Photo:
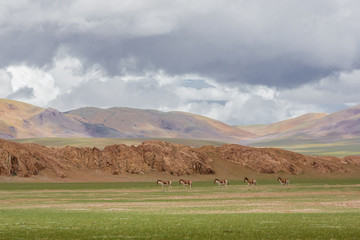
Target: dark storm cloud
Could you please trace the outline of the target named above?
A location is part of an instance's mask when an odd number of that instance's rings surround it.
[[[31,0],[2,0],[0,6],[0,97],[9,97],[43,106],[50,106],[64,110],[85,106],[107,107],[112,106],[122,106],[157,109],[166,111],[177,110],[200,114],[233,124],[269,123],[310,112],[335,111],[341,106],[350,106],[358,103],[360,64],[360,2],[353,0],[320,0],[314,1],[292,0],[250,0],[200,0],[194,1],[172,0],[103,0],[75,0],[53,1]]]
[[[17,30],[9,32],[0,37],[0,46],[1,51],[0,58],[0,67],[5,67],[12,64],[17,64],[25,62],[31,65],[43,66],[44,65],[49,64],[56,53],[57,49],[59,46],[60,39],[54,38],[52,30],[54,26],[44,26],[41,31],[34,30],[28,31]]]
[[[249,49],[245,46],[241,47],[229,45],[222,49],[222,42],[213,43],[213,45],[205,44],[206,39],[200,38],[193,38],[187,33],[182,34],[175,33],[164,36],[159,36],[141,37],[133,39],[117,40],[116,38],[103,40],[93,36],[79,36],[71,41],[71,52],[75,53],[85,59],[89,64],[100,63],[112,75],[117,75],[121,73],[123,67],[122,62],[129,58],[136,59],[136,66],[126,66],[127,70],[137,72],[152,70],[163,69],[172,74],[196,73],[204,76],[211,77],[221,82],[242,82],[254,84],[261,84],[282,87],[293,87],[326,76],[330,73],[336,71],[341,70],[342,66],[315,66],[312,62],[308,62],[291,54],[282,54],[279,56],[258,56],[267,53],[262,53],[257,49]],[[220,51],[224,49],[226,53]]]
[[[61,1],[51,4],[44,1],[21,1],[22,7],[16,7],[6,2],[4,11],[9,19],[2,18],[0,66],[4,66],[17,62],[24,62],[41,66],[51,62],[59,48],[66,48],[70,54],[81,59],[87,65],[100,64],[111,75],[119,75],[125,69],[138,73],[144,71],[162,69],[171,74],[197,73],[220,81],[234,83],[243,82],[281,87],[292,87],[316,80],[335,71],[348,70],[359,67],[359,30],[356,23],[359,17],[359,3],[355,1],[318,1],[314,2],[294,1],[220,1],[198,1],[194,3],[179,1],[153,1],[106,1],[100,5],[97,1]],[[128,59],[132,59],[134,64],[128,65]]]

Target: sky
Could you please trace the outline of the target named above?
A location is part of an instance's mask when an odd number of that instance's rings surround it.
[[[174,0],[53,0],[1,0],[0,8],[0,97],[22,101],[43,107],[51,107],[64,111],[89,106],[104,108],[115,107],[126,107],[166,111],[183,111],[203,115],[233,125],[243,125],[271,123],[313,112],[332,113],[360,103],[360,0],[316,0],[312,1],[294,0],[198,0],[194,1]]]

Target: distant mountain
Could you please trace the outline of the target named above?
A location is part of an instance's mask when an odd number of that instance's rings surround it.
[[[42,108],[21,102],[5,99],[0,99],[0,138],[10,139],[15,138],[27,138],[50,137],[123,137],[126,136],[113,129],[104,126],[100,124],[90,124],[79,121],[76,117],[67,115],[52,108]]]
[[[322,138],[343,139],[347,139],[356,137],[360,137],[360,105],[356,105],[356,106],[328,115],[315,121],[308,125],[287,133],[286,135],[302,135],[305,137]]]
[[[152,110],[145,110],[126,108],[118,108],[102,109],[89,107],[77,109],[64,113],[52,108],[42,108],[21,102],[5,99],[0,99],[0,138],[10,139],[15,138],[61,137],[100,137],[105,138],[128,137],[150,137],[173,138],[187,138],[210,139],[233,142],[254,137],[255,135],[246,131],[236,128],[215,120],[198,115],[181,112],[164,112]]]
[[[323,113],[310,113],[298,117],[286,120],[271,124],[265,125],[240,126],[237,126],[238,128],[246,131],[251,132],[259,136],[263,136],[282,133],[296,129],[304,127],[306,128],[308,124],[311,124],[311,122],[315,121],[324,117],[328,115],[329,114]]]
[[[4,99],[0,99],[0,137],[5,138],[12,138],[18,135],[25,136],[30,136],[40,134],[40,129],[36,129],[33,125],[28,119],[29,119],[45,110],[42,108],[21,102]]]
[[[181,112],[164,112],[153,110],[145,110],[126,108],[117,108],[103,109],[86,107],[67,112],[67,116],[76,116],[81,121],[90,124],[102,124],[107,127],[115,129],[119,132],[129,135],[134,135],[138,137],[158,137],[187,138],[214,139],[225,141],[235,141],[254,137],[255,135],[246,131],[239,129],[209,118],[193,114]]]
[[[0,99],[0,138],[10,139],[15,138],[65,137],[90,137],[113,138],[121,137],[176,138],[185,138],[215,140],[224,142],[239,143],[280,140],[284,143],[295,140],[338,141],[346,139],[360,138],[360,105],[355,106],[332,114],[318,113],[311,113],[295,118],[267,125],[243,126],[230,126],[224,123],[199,115],[182,112],[164,112],[153,110],[145,110],[119,107],[104,109],[89,107],[81,108],[65,112],[61,112],[55,109],[38,107],[22,102],[4,99]]]
[[[267,125],[238,127],[239,128],[255,134],[259,136],[251,140],[247,143],[254,146],[280,146],[302,144],[310,143],[309,140],[313,143],[318,143],[333,142],[351,139],[360,139],[360,105],[356,105],[356,106],[337,112],[330,114],[308,114],[292,119],[287,120],[277,123]]]

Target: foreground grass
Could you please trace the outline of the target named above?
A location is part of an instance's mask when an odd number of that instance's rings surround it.
[[[287,189],[268,180],[260,180],[257,187],[249,191],[245,185],[239,181],[232,181],[228,189],[219,188],[210,182],[196,182],[192,191],[186,190],[175,184],[171,191],[163,191],[152,182],[140,183],[0,183],[0,239],[358,239],[360,235],[360,194],[359,179],[334,180],[298,179]]]
[[[198,215],[180,214],[176,215],[170,214],[160,214],[117,212],[77,212],[46,210],[1,210],[1,229],[0,238],[5,239],[123,239],[129,238],[134,239],[359,239],[359,214],[351,213],[330,214],[326,213],[316,214],[293,213],[289,214],[268,213],[244,214],[214,214]]]

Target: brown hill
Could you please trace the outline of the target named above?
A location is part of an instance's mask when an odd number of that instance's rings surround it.
[[[236,142],[241,139],[254,138],[254,134],[236,128],[215,120],[197,115],[180,112],[163,112],[152,110],[145,110],[125,108],[113,108],[107,109],[89,108],[82,108],[64,113],[52,108],[42,108],[16,101],[4,99],[0,99],[0,137],[7,139],[16,138],[64,137],[95,137],[100,138],[139,137],[166,138],[187,138],[208,139],[231,142]]]
[[[333,155],[342,157],[350,154],[359,155],[360,131],[360,105],[358,105],[347,109],[323,116],[320,115],[310,118],[305,115],[298,118],[283,121],[278,123],[262,126],[248,127],[243,129],[257,134],[262,136],[240,142],[249,146],[258,147],[275,147],[312,155]],[[284,125],[289,127],[282,128]],[[303,121],[305,118],[306,122]]]
[[[41,132],[38,131],[35,137],[39,134],[44,137],[74,137],[89,136],[86,131],[86,127],[80,122],[70,117],[66,116],[62,113],[56,110],[57,109],[47,108],[35,115],[30,117],[27,121],[32,125],[34,131],[36,129],[41,129]]]
[[[152,137],[157,138],[161,137],[174,138],[186,138],[209,139],[234,142],[238,140],[254,137],[254,134],[236,128],[215,120],[201,116],[193,114],[181,112],[164,112],[153,110],[145,110],[126,108],[114,108],[106,109],[92,108],[88,107],[67,112],[66,114],[77,116],[83,121],[92,124],[102,124],[107,127],[114,129],[126,135],[134,135],[140,137]]]
[[[360,136],[360,105],[358,105],[353,107],[331,114],[312,122],[312,123],[305,127],[300,128],[286,134],[293,135],[303,135],[306,137],[321,138],[344,139],[358,137]]]
[[[33,124],[26,119],[28,119],[44,110],[43,108],[38,107],[28,104],[21,102],[10,100],[4,99],[0,99],[0,137],[7,138],[12,138],[18,135],[29,136],[38,134],[32,125]]]
[[[338,141],[349,139],[360,138],[360,105],[332,114],[308,114],[295,118],[272,124],[260,126],[234,127],[212,119],[193,114],[181,112],[166,112],[125,108],[100,109],[96,108],[82,108],[63,113],[51,108],[44,109],[21,102],[4,99],[0,99],[0,137],[7,139],[16,138],[69,137],[122,138],[126,137],[155,138],[178,138],[215,140],[225,142],[237,143],[242,142],[251,145],[263,144],[261,146],[284,146],[271,141],[281,141],[285,143],[305,144],[318,142],[322,143]]]
[[[77,116],[67,115],[52,108],[42,108],[21,102],[7,99],[0,99],[0,137],[7,139],[18,138],[28,138],[51,137],[102,137],[106,138],[117,137],[134,137],[131,135],[125,135],[120,133],[116,130],[105,126],[102,124],[91,124],[80,121]]]
[[[328,139],[330,141],[355,138],[360,137],[360,105],[358,105],[338,112],[330,114],[307,114],[299,117],[268,125],[258,126],[240,127],[240,128],[262,136],[260,139],[262,141],[270,139],[300,139],[323,140],[325,143]],[[258,139],[254,139],[255,143]]]
[[[298,129],[302,127],[306,128],[310,123],[329,115],[325,113],[309,113],[295,118],[289,119],[275,123],[266,125],[241,126],[237,126],[237,128],[253,133],[259,136],[263,136],[283,133],[291,130]]]
[[[109,146],[101,150],[97,148],[78,148],[74,147],[56,148],[49,148],[34,144],[21,144],[6,140],[0,140],[0,175],[10,176],[29,177],[36,175],[43,171],[50,171],[58,177],[66,178],[69,172],[76,170],[84,171],[89,170],[98,170],[114,175],[120,175],[124,173],[139,174],[163,173],[175,175],[214,174],[218,169],[225,173],[234,169],[223,169],[230,163],[261,173],[274,173],[281,172],[291,174],[300,174],[310,170],[320,173],[330,173],[334,172],[343,173],[351,172],[350,168],[354,166],[360,166],[360,157],[337,158],[333,157],[311,157],[279,149],[260,149],[231,144],[227,144],[220,147],[206,146],[199,148],[192,148],[187,146],[158,141],[151,141],[145,142],[138,146],[115,145]]]

